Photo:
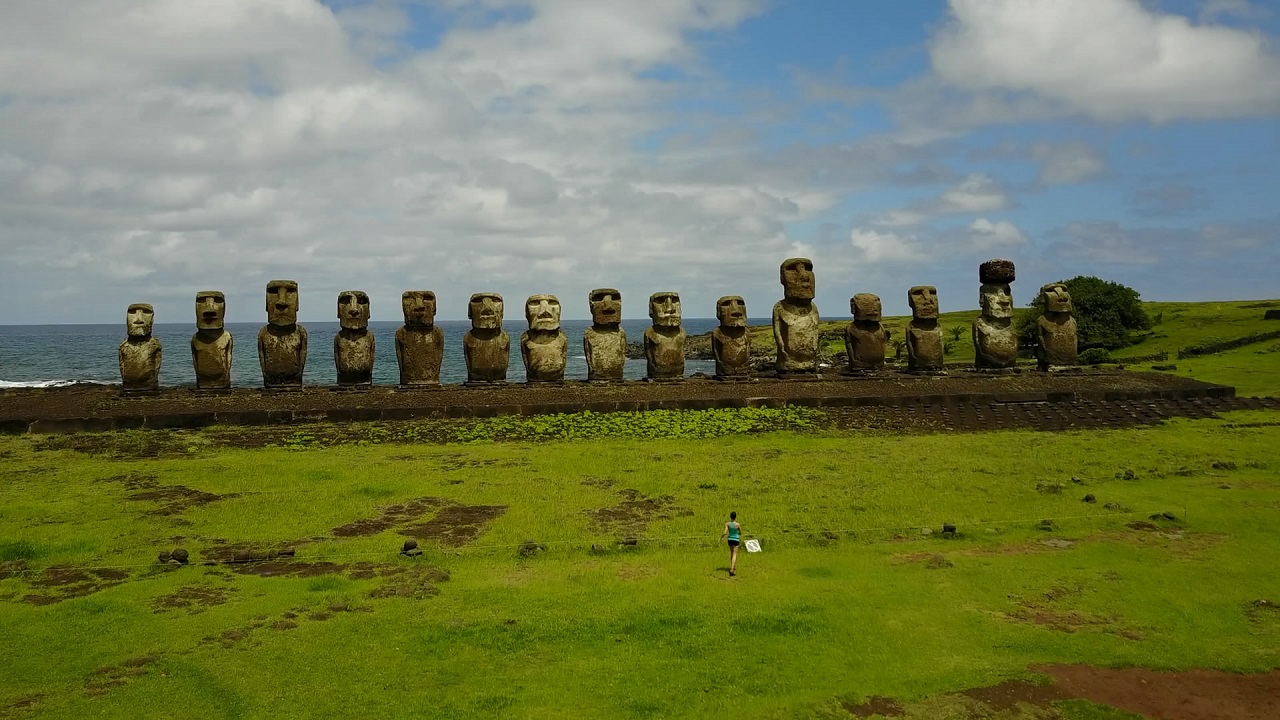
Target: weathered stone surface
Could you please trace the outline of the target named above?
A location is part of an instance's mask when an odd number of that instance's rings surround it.
[[[268,324],[261,328],[257,337],[257,351],[265,387],[296,387],[303,385],[303,376],[307,354],[307,332],[304,326],[297,323],[299,300],[297,282],[289,280],[274,280],[268,282],[266,288],[265,308],[268,315]]]
[[[191,347],[197,389],[222,389],[231,387],[231,371],[233,348],[233,336],[224,329],[225,297],[221,291],[200,291],[196,297],[197,332],[192,336]]]
[[[1037,359],[1039,369],[1047,370],[1051,367],[1073,366],[1077,364],[1077,350],[1078,346],[1077,323],[1072,314],[1071,298],[1066,286],[1060,283],[1051,283],[1041,287],[1041,294],[1044,305],[1044,314],[1038,321],[1037,327],[1038,331]]]
[[[667,291],[652,294],[649,301],[649,314],[652,319],[652,326],[645,331],[644,344],[647,367],[647,377],[653,379],[683,378],[685,369],[685,344],[686,334],[682,326],[682,317],[680,299],[678,293]]]
[[[468,375],[468,382],[505,382],[510,359],[510,337],[502,330],[503,310],[503,297],[496,293],[476,293],[471,296],[468,307],[468,317],[472,323],[472,328],[463,337],[463,349]]]
[[[396,353],[401,385],[428,386],[439,385],[444,349],[444,335],[442,330],[434,324],[436,309],[436,297],[434,292],[426,290],[410,291],[402,293],[402,305],[404,324],[396,333]]]
[[[750,335],[747,329],[747,316],[745,302],[741,296],[725,296],[718,299],[716,309],[719,326],[712,331],[711,338],[712,351],[715,362],[715,375],[721,377],[729,377],[750,375],[754,369],[751,360],[751,348]]]
[[[881,368],[885,361],[885,352],[890,333],[881,324],[881,302],[879,297],[872,294],[860,293],[853,296],[849,302],[854,319],[845,330],[845,343],[849,370],[853,372],[863,372]]]
[[[621,381],[624,377],[627,341],[625,332],[621,327],[621,294],[617,289],[601,288],[590,291],[589,302],[593,325],[585,330],[583,338],[584,352],[588,368],[588,381]]]
[[[557,382],[563,380],[567,358],[567,336],[561,329],[561,305],[556,296],[547,294],[531,295],[526,301],[525,312],[529,329],[521,335],[521,353],[526,371],[526,381],[531,383],[542,382]]]
[[[337,300],[337,314],[341,327],[334,339],[334,357],[338,386],[371,385],[375,354],[375,337],[368,330],[370,315],[370,304],[368,295],[364,291],[353,290],[340,292]]]
[[[915,286],[909,289],[908,300],[914,316],[906,331],[906,346],[908,357],[908,370],[915,372],[940,372],[944,366],[944,347],[942,330],[938,322],[939,309],[936,288],[932,286]]]
[[[781,373],[805,373],[817,371],[819,332],[820,319],[818,309],[813,302],[815,290],[815,279],[812,262],[807,258],[789,258],[780,265],[780,280],[784,289],[784,298],[774,305],[772,317],[773,334],[777,348],[776,369]]]
[[[1011,368],[1016,365],[1017,351],[1016,331],[1013,325],[1013,304],[1009,282],[1014,278],[1013,262],[1005,260],[990,260],[980,266],[980,276],[983,280],[980,291],[981,315],[973,321],[973,342],[975,349],[975,367],[979,369],[998,369]]]
[[[153,390],[159,387],[158,377],[161,365],[162,355],[160,342],[152,336],[154,311],[151,305],[140,303],[130,304],[127,311],[126,326],[127,338],[119,346],[118,358],[123,388],[130,390]]]
[[[1012,261],[1004,259],[991,259],[981,264],[979,270],[981,284],[1009,284],[1015,281],[1016,277],[1015,266]]]

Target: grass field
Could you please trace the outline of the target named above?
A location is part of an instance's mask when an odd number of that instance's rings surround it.
[[[822,430],[807,410],[794,416],[718,412],[672,414],[672,424],[608,439],[494,443],[484,425],[473,428],[471,444],[389,444],[367,427],[350,434],[361,442],[324,447],[305,428],[268,448],[237,448],[225,443],[255,431],[127,432],[89,438],[0,436],[0,718],[600,717],[850,718],[880,709],[905,718],[1133,718],[1139,716],[1076,698],[1016,704],[995,701],[1008,679],[1031,679],[1021,692],[1036,695],[1043,663],[1168,670],[1208,667],[1247,674],[1280,668],[1280,533],[1280,416],[1266,410],[1113,431],[898,434]],[[1177,362],[1177,373],[1238,386],[1241,395],[1280,395],[1280,346],[1265,343]],[[765,551],[741,558],[738,578],[729,578],[720,528],[732,508]],[[1213,312],[1166,311],[1162,342],[1188,344],[1178,328]],[[156,554],[180,546],[192,552],[190,565],[161,565]],[[420,541],[421,557],[398,554],[409,536]],[[499,419],[504,437],[516,430],[530,419]],[[1243,319],[1225,337],[1257,331]],[[958,536],[942,538],[943,523],[956,524]],[[261,562],[201,564],[250,557]]]

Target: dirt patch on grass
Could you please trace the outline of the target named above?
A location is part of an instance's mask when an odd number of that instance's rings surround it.
[[[674,496],[647,497],[635,489],[624,489],[617,492],[623,499],[615,506],[584,511],[592,521],[593,531],[612,534],[621,538],[638,537],[646,531],[649,524],[655,521],[669,519],[680,516],[692,516],[692,511],[677,505]]]
[[[46,696],[38,693],[29,695],[21,696],[4,705],[0,706],[0,718],[16,718],[35,710]]]
[[[397,526],[412,522],[435,510],[451,503],[448,499],[436,497],[422,497],[409,500],[404,503],[390,506],[382,509],[377,517],[359,520],[334,528],[332,534],[336,537],[355,537],[372,536]]]
[[[118,665],[103,667],[94,671],[84,682],[84,692],[90,696],[102,696],[114,688],[126,685],[132,679],[146,675],[149,671],[149,667],[155,664],[159,659],[155,656],[144,656],[125,660]]]
[[[307,578],[335,574],[343,574],[346,570],[346,566],[330,562],[303,562],[284,559],[275,559],[258,562],[250,562],[235,565],[233,569],[237,574],[265,577],[284,577]]]
[[[1097,668],[1085,665],[1044,665],[1031,668],[1050,676],[1066,697],[1083,699],[1149,717],[1170,720],[1268,720],[1276,717],[1277,700],[1280,696],[1280,671],[1249,675],[1199,669],[1176,672],[1161,672],[1139,668],[1118,669]]]
[[[960,694],[982,704],[995,713],[1017,709],[1019,705],[1024,704],[1036,707],[1049,707],[1052,703],[1072,698],[1060,688],[1052,684],[1038,684],[1023,680],[1008,680],[997,685],[963,690]]]
[[[861,703],[843,702],[842,706],[852,717],[867,718],[878,715],[885,717],[898,717],[904,713],[902,706],[896,701],[890,698],[878,696],[871,696]]]
[[[237,592],[236,588],[206,586],[208,585],[188,585],[180,588],[173,593],[156,598],[152,603],[153,612],[162,613],[171,610],[187,610],[189,614],[197,614],[211,607],[224,604],[228,601],[232,593]]]
[[[190,488],[180,485],[162,485],[156,476],[133,473],[105,478],[99,482],[122,484],[128,493],[126,500],[137,502],[152,502],[158,506],[142,514],[146,516],[168,517],[181,515],[186,510],[220,500],[239,497],[239,494],[220,495]]]
[[[449,505],[440,510],[434,517],[424,522],[405,527],[400,532],[405,535],[424,541],[435,541],[447,546],[458,547],[468,544],[478,537],[493,520],[505,513],[508,507],[504,505]]]
[[[32,587],[44,590],[44,592],[28,594],[22,600],[33,605],[48,605],[72,598],[86,596],[122,584],[130,578],[129,572],[120,569],[104,568],[91,568],[51,567],[31,576],[28,581]]]
[[[381,599],[395,597],[417,600],[425,599],[440,594],[438,584],[449,579],[449,574],[445,571],[428,566],[421,565],[403,566],[384,566],[395,571],[381,575],[391,579],[369,592],[368,596],[373,599]]]

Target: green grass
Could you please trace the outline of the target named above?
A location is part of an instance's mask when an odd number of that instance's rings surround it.
[[[1176,369],[1172,373],[1201,380],[1234,386],[1239,397],[1280,397],[1280,340],[1270,340],[1210,355],[1174,359],[1155,365],[1176,364]],[[1129,366],[1136,370],[1150,369],[1150,364]]]
[[[770,432],[697,439],[619,437],[568,442],[215,449],[205,446],[175,459],[113,460],[66,451],[36,451],[30,437],[0,438],[6,480],[0,487],[0,552],[31,569],[0,581],[0,635],[7,638],[0,706],[37,694],[30,717],[691,717],[840,717],[840,703],[878,694],[915,702],[1025,674],[1031,662],[1072,662],[1163,668],[1212,667],[1251,672],[1280,666],[1280,617],[1250,615],[1251,601],[1280,598],[1274,518],[1280,506],[1280,433],[1275,414],[1261,411],[1152,428],[1104,432],[904,435]],[[370,562],[383,569],[432,565],[450,573],[434,596],[370,598],[392,580],[349,572],[315,577],[257,577],[199,565],[157,572],[155,553],[181,543],[198,559],[220,539],[264,545],[305,539],[296,561]],[[365,538],[333,538],[332,529],[418,496],[508,508],[468,544],[457,548],[428,543],[417,561],[396,555],[403,537],[393,529]],[[53,566],[119,566],[131,574],[125,583],[50,605],[26,604],[35,572]],[[168,516],[147,514],[161,503],[129,499],[121,475],[232,496]],[[766,551],[742,558],[739,578],[727,579],[719,529],[731,508]],[[658,514],[643,529],[595,526],[587,512],[650,499]],[[153,602],[189,586],[224,594],[227,602],[202,610],[154,611]],[[1070,633],[1021,620],[1030,609],[1083,619]],[[1157,510],[1175,514],[1159,533],[1125,527]],[[547,545],[546,553],[522,559],[515,550],[527,538]],[[1077,702],[1070,717],[1124,717]],[[960,526],[956,540],[920,534],[945,522]],[[953,565],[935,570],[922,560],[937,553]],[[334,605],[356,610],[309,620]],[[1062,549],[1041,544],[1049,538],[1075,543]],[[1042,518],[1055,520],[1055,532],[1036,529]]]

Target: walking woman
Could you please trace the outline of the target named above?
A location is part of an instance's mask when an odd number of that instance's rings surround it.
[[[736,562],[738,555],[741,533],[741,526],[736,520],[736,511],[730,513],[730,520],[725,524],[721,539],[727,538],[730,555],[730,559],[729,576],[735,576],[736,572]]]

